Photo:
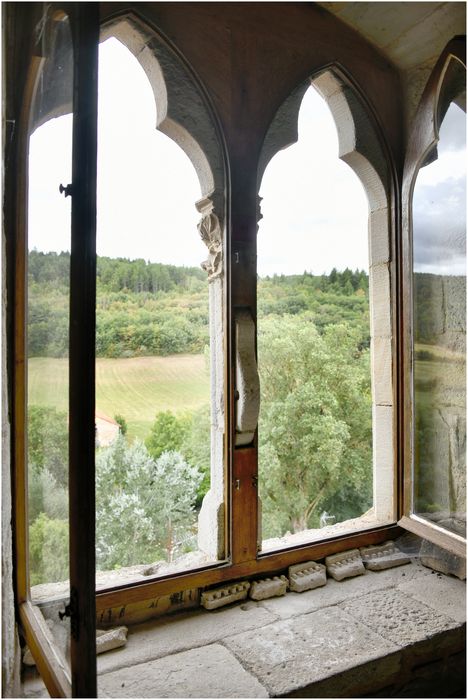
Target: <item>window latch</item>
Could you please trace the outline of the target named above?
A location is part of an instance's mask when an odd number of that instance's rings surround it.
[[[64,187],[61,183],[59,186],[59,191],[61,194],[63,193],[65,197],[70,196],[72,196],[73,192],[72,184],[69,184]]]

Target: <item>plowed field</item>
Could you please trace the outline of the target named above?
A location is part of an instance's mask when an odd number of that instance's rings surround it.
[[[166,357],[142,357],[126,359],[115,359],[99,358],[96,363],[96,409],[112,418],[116,414],[122,414],[128,422],[128,437],[145,438],[157,413],[165,410],[178,411],[191,410],[209,402],[209,375],[204,355],[175,355]],[[28,365],[29,377],[29,402],[33,404],[54,406],[61,410],[67,410],[68,405],[67,380],[68,360],[51,358],[31,358]]]

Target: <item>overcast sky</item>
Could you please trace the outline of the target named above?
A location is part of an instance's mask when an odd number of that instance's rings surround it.
[[[437,159],[419,171],[414,189],[413,208],[414,271],[446,275],[466,275],[466,122],[465,113],[452,102],[440,127]]]
[[[140,258],[179,265],[199,265],[206,257],[206,249],[197,232],[198,213],[194,205],[201,193],[195,170],[182,150],[167,137],[155,129],[156,118],[153,94],[146,76],[135,58],[114,38],[101,43],[99,61],[98,200],[97,240],[98,254],[113,257]],[[266,169],[261,188],[263,218],[260,223],[258,238],[258,270],[261,275],[277,273],[329,272],[332,267],[368,268],[367,216],[367,198],[358,179],[347,165],[339,161],[336,129],[327,106],[313,88],[307,91],[300,110],[298,143],[276,155]],[[29,245],[40,250],[70,250],[70,199],[58,194],[58,184],[71,182],[71,115],[51,120],[33,134],[30,141],[30,194]],[[450,160],[435,174],[419,176],[415,212],[427,213],[426,201],[434,198],[435,187],[439,196],[443,187],[450,191],[446,198],[462,196],[450,178],[455,178],[457,188],[461,188],[462,154],[460,142],[453,142],[447,152]],[[433,217],[422,226],[429,248],[440,228]],[[447,260],[447,265],[460,264],[459,245]],[[441,219],[447,223],[449,215],[446,210]]]

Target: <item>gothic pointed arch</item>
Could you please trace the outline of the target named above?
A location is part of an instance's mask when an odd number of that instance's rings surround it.
[[[298,138],[298,114],[305,93],[311,85],[322,96],[329,108],[336,126],[339,148],[339,158],[351,168],[363,185],[368,201],[369,287],[370,309],[373,455],[374,489],[374,511],[377,522],[386,522],[395,517],[394,470],[394,449],[396,428],[394,375],[395,377],[395,347],[394,343],[396,315],[394,292],[395,287],[393,242],[395,235],[392,213],[394,197],[394,172],[388,150],[372,110],[352,80],[340,66],[333,66],[318,70],[294,88],[278,109],[265,135],[258,163],[257,180],[258,193],[265,169],[275,154],[296,142]]]

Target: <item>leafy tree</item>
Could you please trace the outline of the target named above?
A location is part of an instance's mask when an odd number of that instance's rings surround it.
[[[192,466],[196,467],[202,476],[202,480],[198,488],[196,504],[197,508],[200,507],[203,499],[210,487],[211,442],[211,406],[207,404],[196,410],[192,413],[189,427],[179,448],[184,457]]]
[[[67,488],[68,484],[68,420],[67,413],[48,406],[31,405],[28,409],[28,460],[30,465],[34,465],[37,471],[40,472],[45,469],[52,475],[58,485],[63,488]]]
[[[68,521],[58,519],[50,519],[45,513],[41,513],[30,527],[29,532],[31,585],[47,582],[56,582],[66,580],[69,575],[68,563],[69,559],[69,546]]]
[[[68,494],[67,489],[58,485],[54,477],[47,468],[39,471],[34,465],[29,469],[28,480],[28,511],[29,523],[32,524],[41,513],[45,513],[49,518],[62,520],[68,518]]]
[[[170,451],[178,451],[186,438],[191,422],[190,416],[184,415],[175,415],[169,410],[157,414],[149,435],[145,441],[146,448],[153,459],[157,459],[163,452]]]
[[[128,428],[127,422],[125,418],[125,417],[120,414],[114,414],[114,419],[119,426],[119,430],[122,435],[124,436],[127,434]]]
[[[372,486],[370,375],[367,350],[358,350],[359,332],[346,324],[329,326],[321,336],[313,323],[302,316],[262,320],[259,336],[259,362],[262,391],[262,405],[259,428],[260,480],[264,519],[264,536],[269,537],[319,526],[319,516],[327,503],[327,510],[342,520],[340,509],[343,504],[339,497],[345,484],[348,491],[347,507],[352,502],[353,515],[358,515],[370,506]]]
[[[196,468],[190,466],[177,451],[163,452],[156,461],[151,457],[143,443],[136,441],[130,446],[121,434],[110,447],[99,451],[96,461],[96,546],[98,567],[106,569],[147,562],[163,557],[170,561],[178,548],[190,548],[194,537],[193,528],[195,521],[194,503],[201,476]]]
[[[192,414],[186,413],[175,415],[170,410],[158,413],[152,426],[151,431],[145,442],[149,453],[155,460],[165,452],[174,450],[180,452],[186,461],[200,472],[202,478],[199,485],[196,501],[196,508],[200,507],[202,501],[210,486],[211,432],[210,407],[208,404],[196,410]]]

